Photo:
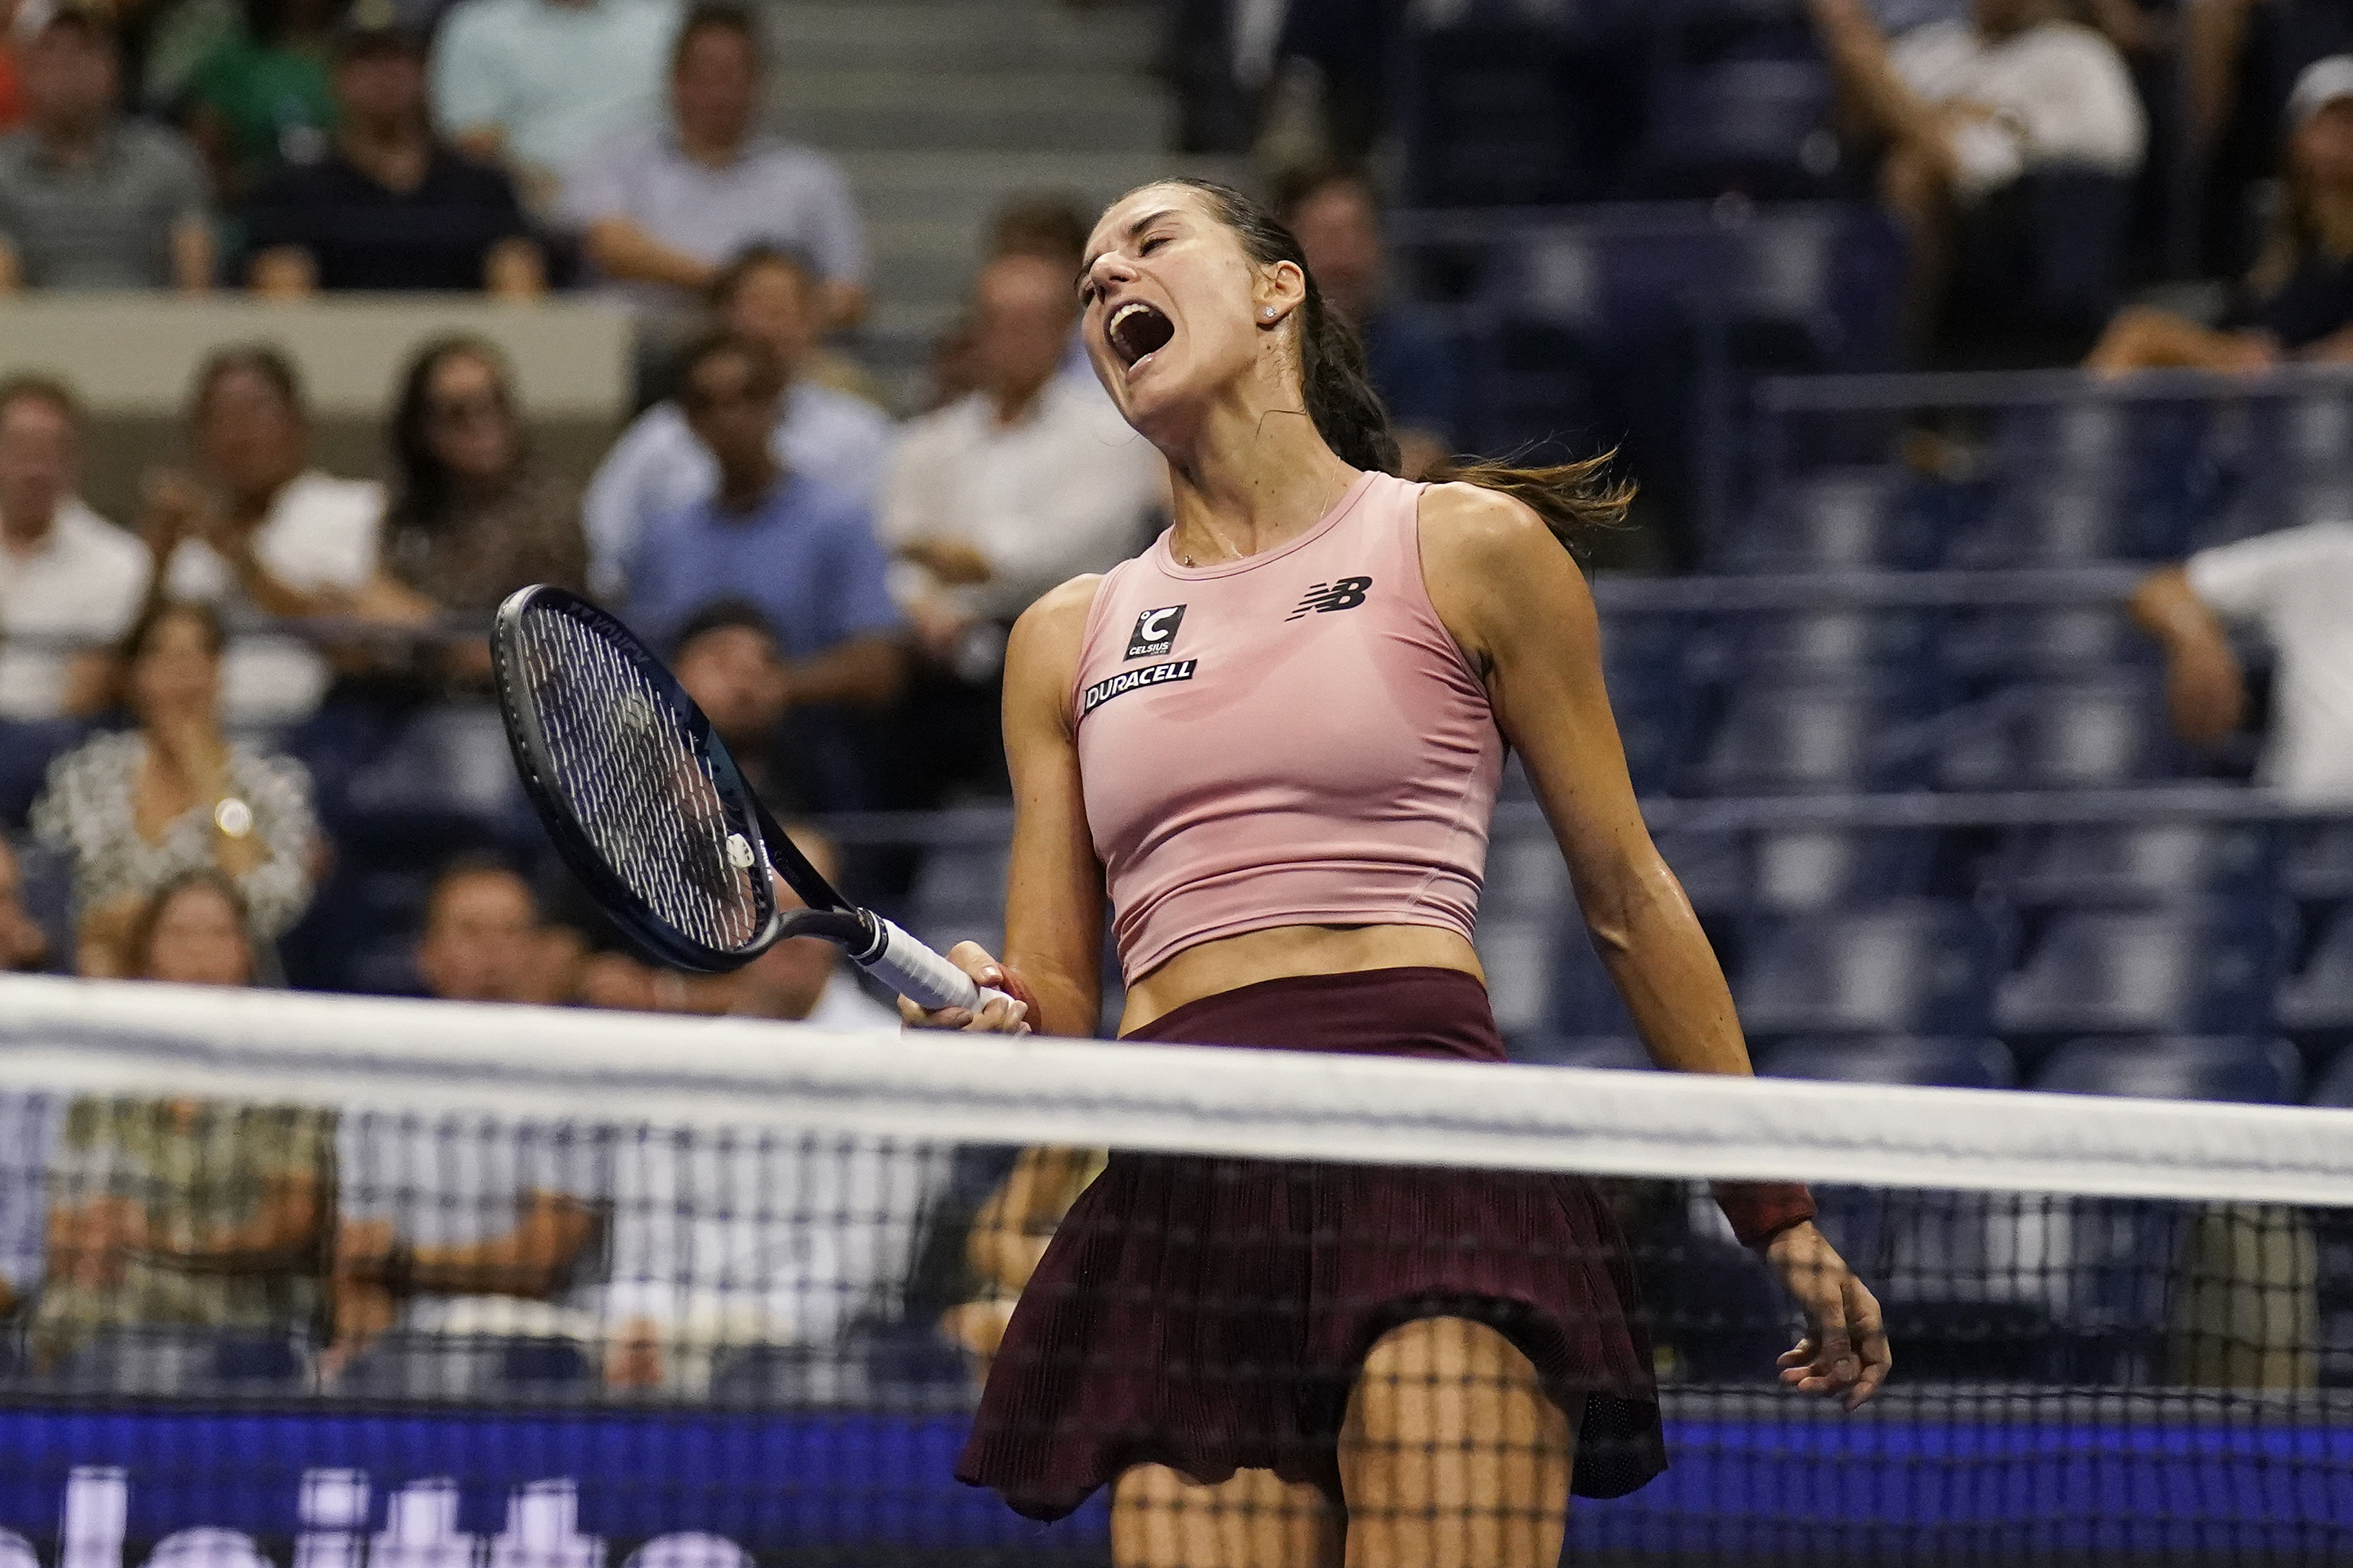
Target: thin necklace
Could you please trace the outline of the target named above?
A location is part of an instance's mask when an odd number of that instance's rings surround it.
[[[1329,513],[1352,481],[1345,479],[1314,514],[1319,521]],[[1181,554],[1176,557],[1181,565],[1188,569],[1198,569],[1199,563],[1192,556]],[[1236,555],[1236,560],[1244,558]]]

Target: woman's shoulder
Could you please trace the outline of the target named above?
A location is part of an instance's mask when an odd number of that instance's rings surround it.
[[[1434,547],[1472,556],[1508,557],[1518,550],[1543,545],[1559,548],[1543,518],[1529,505],[1502,491],[1473,483],[1457,480],[1419,486],[1419,518],[1426,551]]]

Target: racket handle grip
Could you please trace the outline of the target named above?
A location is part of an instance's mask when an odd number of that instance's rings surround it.
[[[958,1006],[976,1012],[988,1002],[1005,997],[1006,993],[979,985],[950,962],[889,920],[873,916],[881,941],[871,955],[858,957],[858,962],[884,984],[928,1011]]]

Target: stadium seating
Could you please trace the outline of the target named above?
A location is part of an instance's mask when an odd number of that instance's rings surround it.
[[[2295,1050],[2282,1040],[2235,1037],[2122,1037],[2078,1039],[2059,1047],[2035,1073],[2030,1087],[2045,1091],[2289,1105],[2299,1100],[2304,1070]]]
[[[1990,1089],[2010,1088],[2017,1082],[2016,1066],[2006,1047],[1994,1039],[1830,1037],[1786,1039],[1761,1050],[1755,1066],[1761,1076],[1829,1081]]]
[[[2316,1056],[2353,1041],[2353,906],[2338,911],[2306,955],[2299,972],[2281,982],[2274,1010],[2278,1026]]]
[[[1981,915],[1959,903],[1917,900],[1894,901],[1876,910],[1810,915],[1774,923],[1756,942],[1735,987],[1742,1016],[1751,1035],[1760,1038],[1824,1035],[1976,1037],[1989,1034],[1987,1000],[1998,950],[1995,932]]]
[[[2015,907],[2150,907],[2204,898],[2253,910],[2271,900],[2276,874],[2277,837],[2266,824],[2148,823],[2071,825],[2016,829],[2007,834],[1988,868],[1987,884]]]
[[[1762,795],[1895,789],[1913,782],[1921,772],[1919,758],[1887,743],[1905,721],[1921,717],[1922,695],[1901,679],[1876,674],[1867,679],[1744,682],[1730,691],[1723,717],[1698,770],[1698,783],[1705,792],[1722,795]]]
[[[1935,775],[1941,787],[1953,790],[2078,789],[2122,786],[2168,777],[2179,771],[2179,759],[2152,683],[2121,672],[2105,677],[2018,685],[1985,700],[1972,712],[1953,716],[1936,758]]]
[[[2059,1037],[2093,1033],[2158,1035],[2224,1034],[2243,1031],[2250,1021],[2267,1020],[2281,945],[2279,923],[2268,910],[2253,917],[2223,905],[2148,911],[2073,910],[2055,917],[2022,965],[2002,982],[1996,1007],[1997,1029],[2019,1049],[2022,1042],[2055,1043]]]
[[[2353,1050],[2340,1053],[2331,1067],[2316,1080],[2308,1101],[2315,1106],[2353,1110]],[[2341,1279],[2353,1279],[2353,1271],[2337,1276]]]

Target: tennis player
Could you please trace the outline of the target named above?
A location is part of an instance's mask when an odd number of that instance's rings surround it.
[[[1008,650],[1004,724],[1017,804],[1003,963],[969,943],[950,956],[976,979],[1021,999],[909,1017],[928,1026],[1091,1035],[1098,1019],[1101,924],[1107,888],[1127,990],[1122,1038],[1503,1061],[1472,932],[1504,747],[1517,748],[1572,871],[1583,911],[1655,1059],[1671,1069],[1742,1075],[1751,1069],[1726,985],[1687,901],[1640,817],[1603,685],[1595,606],[1564,541],[1623,511],[1598,461],[1555,468],[1463,468],[1430,485],[1393,478],[1398,454],[1351,329],[1324,305],[1289,232],[1237,192],[1175,180],[1138,188],[1101,217],[1080,282],[1085,342],[1109,395],[1170,465],[1175,523],[1143,555],[1053,591],[1020,617]],[[1553,1568],[1570,1497],[1625,1493],[1664,1467],[1656,1392],[1624,1242],[1590,1182],[1550,1175],[1116,1153],[1063,1218],[1007,1328],[958,1475],[1049,1521],[1112,1483],[1114,1556],[1134,1568]],[[1860,1405],[1891,1366],[1877,1304],[1818,1230],[1803,1186],[1721,1186],[1722,1206],[1801,1305],[1810,1329],[1779,1363],[1784,1384]]]

